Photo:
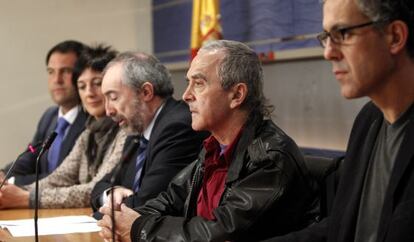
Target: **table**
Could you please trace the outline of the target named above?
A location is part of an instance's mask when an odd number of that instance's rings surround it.
[[[39,236],[39,241],[44,242],[53,242],[57,241],[62,242],[70,242],[74,241],[85,242],[99,242],[104,241],[99,237],[97,231],[92,233],[81,233],[71,234],[55,235]],[[58,216],[81,215],[90,215],[93,211],[89,208],[81,208],[79,209],[39,209],[39,218],[53,217]],[[4,220],[23,219],[33,218],[34,210],[30,209],[12,209],[8,210],[0,210],[0,220]],[[0,230],[0,241],[21,242],[34,241],[34,237],[19,237],[13,238],[8,232],[4,230]]]

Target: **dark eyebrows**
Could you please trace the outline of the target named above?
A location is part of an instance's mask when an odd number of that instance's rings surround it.
[[[192,79],[201,79],[205,81],[207,81],[207,80],[206,76],[201,73],[198,73],[191,76]]]

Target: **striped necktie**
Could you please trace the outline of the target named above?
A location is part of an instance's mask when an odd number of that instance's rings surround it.
[[[140,144],[138,150],[138,155],[136,161],[136,173],[133,186],[133,190],[136,192],[138,192],[140,185],[139,183],[142,172],[143,167],[145,162],[147,150],[148,142],[148,140],[144,138],[146,137],[141,136],[140,140]]]

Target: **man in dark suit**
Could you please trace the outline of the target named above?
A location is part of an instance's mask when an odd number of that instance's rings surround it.
[[[44,177],[51,173],[64,159],[68,155],[80,133],[84,130],[84,124],[88,115],[82,110],[76,88],[72,83],[72,72],[74,65],[84,46],[82,43],[70,40],[59,43],[47,52],[46,60],[48,79],[48,87],[52,99],[57,105],[49,108],[45,111],[37,125],[37,129],[31,143],[32,146],[39,146],[48,136],[52,132],[57,128],[58,119],[62,120],[63,126],[64,138],[59,147],[52,147],[54,154],[47,153],[42,156],[39,166],[40,178]],[[35,149],[38,151],[33,153],[27,151],[20,157],[19,157],[11,174],[12,178],[8,181],[18,185],[24,185],[32,183],[35,179],[35,164],[36,158],[40,149]],[[2,178],[12,163],[9,163],[2,171]]]
[[[303,231],[270,241],[292,241],[367,242],[382,241],[395,242],[414,241],[414,77],[414,2],[410,0],[325,0],[323,9],[324,13],[323,24],[325,31],[318,36],[324,51],[324,57],[332,62],[333,71],[340,84],[342,96],[351,99],[365,96],[372,99],[360,112],[355,121],[351,133],[336,196],[330,216],[321,222]]]
[[[92,193],[91,204],[96,211],[105,201],[109,202],[106,195],[112,184],[110,179],[114,178],[114,200],[117,207],[123,202],[131,207],[140,206],[166,189],[169,182],[180,170],[196,159],[198,153],[201,147],[201,141],[207,136],[203,133],[193,131],[191,127],[191,117],[188,106],[182,101],[177,101],[171,97],[173,93],[173,88],[168,71],[159,61],[152,56],[141,53],[131,53],[127,52],[120,55],[107,66],[102,85],[102,90],[106,98],[106,105],[107,115],[113,117],[129,134],[138,136],[128,138],[133,148],[125,148],[123,161],[119,171],[116,169],[98,182]]]

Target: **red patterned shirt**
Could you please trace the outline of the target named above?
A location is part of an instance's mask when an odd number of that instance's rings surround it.
[[[205,140],[203,145],[206,150],[205,161],[205,170],[203,180],[202,187],[198,196],[197,205],[197,215],[209,220],[213,220],[215,219],[213,211],[217,208],[224,190],[229,165],[230,165],[234,150],[240,137],[241,131],[240,132],[230,145],[222,145],[212,136]]]

